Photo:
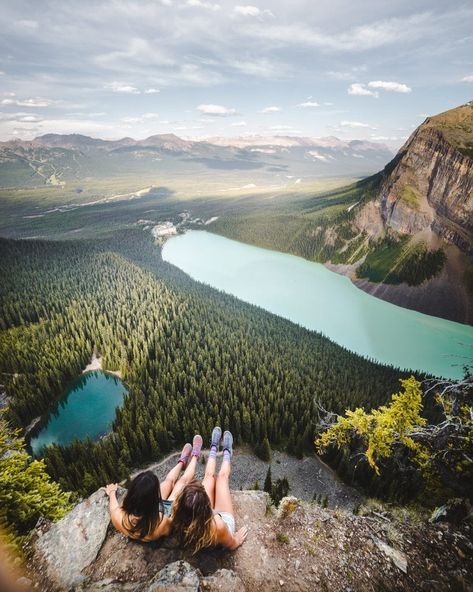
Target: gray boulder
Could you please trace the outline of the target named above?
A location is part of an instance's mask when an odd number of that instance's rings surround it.
[[[234,571],[227,569],[219,569],[212,575],[201,579],[201,588],[202,592],[245,592],[245,587],[241,579]]]
[[[190,564],[183,560],[179,560],[168,565],[156,574],[152,580],[142,588],[142,592],[200,592],[200,584],[199,573]]]
[[[34,560],[43,566],[50,581],[60,589],[68,589],[74,587],[84,580],[82,570],[88,566],[96,559],[105,538],[110,521],[108,507],[108,498],[102,491],[98,491],[79,504],[61,520],[51,526],[47,532],[38,537],[34,544]]]

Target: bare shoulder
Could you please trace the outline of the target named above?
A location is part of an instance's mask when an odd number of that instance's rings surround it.
[[[164,536],[168,536],[171,532],[172,522],[167,516],[163,516],[155,529],[153,535],[153,539],[157,539]]]

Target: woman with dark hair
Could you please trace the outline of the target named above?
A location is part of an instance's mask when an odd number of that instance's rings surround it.
[[[201,435],[195,435],[193,441],[193,445],[187,443],[183,448],[178,462],[161,483],[156,475],[151,471],[143,471],[132,480],[120,506],[116,496],[117,484],[109,484],[103,489],[109,497],[109,509],[112,522],[116,529],[131,538],[143,541],[151,541],[170,534],[171,524],[169,517],[173,501],[183,488],[193,480],[198,459],[201,453],[202,439]],[[180,476],[181,472],[185,467],[184,474]]]
[[[173,531],[182,545],[191,548],[194,554],[206,547],[216,545],[221,545],[231,550],[237,549],[246,539],[248,530],[245,526],[235,532],[235,520],[229,485],[233,439],[232,434],[228,431],[224,431],[223,442],[223,461],[219,472],[216,477],[216,458],[221,436],[221,427],[215,427],[212,433],[210,451],[203,481],[201,482],[195,480],[186,485],[175,500],[171,517]]]

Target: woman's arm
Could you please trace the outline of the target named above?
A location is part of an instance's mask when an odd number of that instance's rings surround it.
[[[222,521],[216,519],[217,530],[216,543],[221,545],[227,548],[232,551],[236,550],[239,547],[243,544],[247,537],[248,532],[248,528],[245,526],[241,528],[233,535],[231,533],[229,529],[226,524]]]
[[[118,486],[117,484],[109,484],[103,488],[106,494],[109,498],[109,510],[112,523],[116,529],[123,533],[123,534],[128,535],[124,528],[122,523],[123,515],[123,511],[120,506],[116,497],[116,493]]]

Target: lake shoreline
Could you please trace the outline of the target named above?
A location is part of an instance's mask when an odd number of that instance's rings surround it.
[[[95,355],[85,371],[81,372],[65,389],[63,394],[42,416],[35,418],[28,427],[28,432],[26,436],[28,447],[34,456],[40,455],[43,447],[52,444],[67,445],[76,439],[81,440],[88,438],[97,441],[101,439],[111,431],[117,408],[122,405],[123,397],[128,390],[126,386],[115,373],[105,371],[101,369],[101,358]]]
[[[461,378],[462,371],[455,359],[462,359],[465,347],[473,346],[473,330],[471,326],[412,310],[373,296],[356,286],[350,278],[323,265],[297,256],[255,246],[201,230],[192,230],[167,240],[162,251],[162,259],[176,266],[195,280],[269,312],[324,336],[355,354],[378,363],[399,368],[401,373],[420,372],[446,378]]]
[[[118,378],[122,379],[122,375],[121,371],[117,370],[111,370],[103,369],[103,357],[98,355],[94,352],[92,356],[91,361],[84,369],[81,374],[87,374],[85,373],[96,371],[100,371],[108,373],[118,377]]]

